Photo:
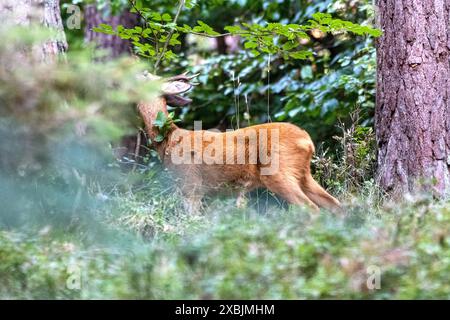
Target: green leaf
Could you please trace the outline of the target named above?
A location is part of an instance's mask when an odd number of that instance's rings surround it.
[[[191,9],[195,6],[197,5],[197,0],[187,0],[185,5],[187,9]]]
[[[242,31],[241,27],[237,26],[226,26],[224,29],[224,30],[229,32],[233,34],[238,34]]]
[[[189,25],[185,24],[184,23],[183,27],[179,26],[178,25],[177,30],[184,33],[188,33],[192,31],[192,29]]]
[[[172,21],[172,19],[170,15],[171,14],[165,13],[164,13],[161,18],[162,18],[163,21],[168,22]]]
[[[100,24],[99,27],[94,27],[91,29],[95,32],[111,35],[115,35],[116,33],[112,28],[111,26],[104,24]]]
[[[163,135],[159,134],[155,137],[154,141],[158,143],[162,142],[163,141],[165,137]]]
[[[171,46],[180,45],[181,43],[178,39],[180,34],[178,33],[174,33],[171,38],[169,42],[169,43]]]
[[[249,41],[244,44],[245,49],[253,49],[258,47],[258,44],[255,42]]]
[[[197,20],[198,26],[194,27],[194,31],[197,32],[205,32],[206,34],[216,36],[221,34],[213,30],[213,28],[208,25],[207,24],[200,20],[198,22]]]
[[[289,41],[285,43],[282,47],[283,50],[288,51],[289,51],[297,47],[300,44],[296,41]]]
[[[157,13],[158,12],[153,12],[152,15],[152,20],[157,21],[161,21],[163,20],[161,14]]]
[[[168,61],[172,60],[178,56],[171,50],[169,50],[164,54],[164,58]]]
[[[100,26],[99,27],[105,30],[111,30],[113,29],[112,26],[107,24],[102,23],[98,25]]]
[[[294,59],[306,59],[312,56],[312,52],[303,50],[304,51],[299,51],[290,53],[289,56],[290,57]]]
[[[163,128],[165,123],[166,123],[167,119],[166,115],[161,111],[160,110],[157,114],[157,116],[154,122],[154,126],[158,127],[159,129]]]
[[[177,39],[171,38],[169,42],[170,45],[173,46],[177,45],[181,45],[181,42]]]

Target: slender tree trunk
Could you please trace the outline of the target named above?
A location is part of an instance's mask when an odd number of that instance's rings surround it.
[[[56,38],[46,42],[43,47],[43,53],[45,57],[50,56],[54,56],[67,50],[68,46],[65,35],[63,23],[61,17],[60,7],[59,0],[41,0],[44,4],[44,13],[43,24],[48,27],[54,29],[57,33]]]
[[[225,37],[217,37],[216,40],[216,44],[218,53],[221,54],[226,54],[227,52],[227,45],[225,39]]]
[[[60,12],[59,0],[2,0],[0,3],[0,16],[4,25],[17,26],[26,26],[32,27],[33,24],[40,24],[55,31],[55,35],[50,39],[40,45],[33,48],[33,56],[38,60],[42,60],[46,61],[53,60],[58,54],[67,50],[67,44]]]
[[[384,33],[377,43],[377,62],[378,68],[376,113],[375,120],[378,148],[378,172],[380,185],[387,191],[397,195],[418,190],[419,185],[429,185],[437,195],[442,196],[450,192],[450,66],[449,62],[450,52],[450,0],[377,0],[379,15],[378,23]]]
[[[108,50],[108,58],[114,58],[124,54],[128,54],[131,53],[131,49],[130,41],[121,39],[121,38],[114,35],[109,35],[95,32],[91,29],[98,26],[103,23],[111,25],[115,29],[118,25],[122,25],[126,28],[128,28],[136,26],[138,22],[137,15],[130,13],[127,9],[116,15],[113,15],[108,7],[98,11],[96,4],[85,6],[85,41],[96,43],[98,48]]]
[[[96,4],[86,5],[84,9],[85,26],[84,33],[85,41],[95,43],[98,48],[108,51],[106,59],[111,59],[123,55],[132,53],[132,47],[130,41],[122,39],[114,35],[109,35],[95,32],[91,29],[102,23],[108,24],[116,28],[119,24],[127,28],[131,28],[138,25],[138,16],[129,12],[127,9],[117,14],[113,15],[109,6],[99,10]],[[143,130],[138,130],[136,134],[130,135],[123,137],[119,145],[115,148],[114,155],[127,167],[135,169],[138,164],[142,163],[145,156],[148,152],[148,141]],[[134,159],[133,163],[128,159]]]

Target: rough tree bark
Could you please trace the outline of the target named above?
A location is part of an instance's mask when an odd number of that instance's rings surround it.
[[[377,95],[375,123],[378,147],[378,174],[380,185],[387,191],[394,195],[400,195],[406,192],[415,192],[425,185],[440,196],[448,195],[450,191],[450,28],[450,0],[377,0],[379,26],[385,34],[377,41]]]
[[[122,25],[126,28],[130,28],[135,26],[139,23],[136,15],[125,10],[116,15],[112,15],[108,7],[98,10],[97,5],[93,4],[94,5],[87,5],[84,10],[85,26],[84,35],[85,33],[85,41],[96,43],[98,48],[104,49],[108,51],[109,58],[114,58],[127,53],[131,53],[131,49],[130,42],[114,35],[110,35],[94,32],[91,28],[99,26],[99,24],[103,23],[111,25],[115,29],[118,25]]]
[[[34,23],[48,27],[56,31],[55,36],[42,44],[33,48],[33,54],[35,59],[47,61],[52,60],[59,54],[67,50],[67,44],[60,12],[59,0],[2,0],[0,3],[0,16],[4,25],[10,25],[29,26]]]

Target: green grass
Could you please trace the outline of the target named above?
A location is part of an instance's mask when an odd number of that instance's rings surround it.
[[[151,199],[144,199],[134,194],[114,200],[114,205],[101,214],[101,223],[109,236],[102,242],[80,240],[86,237],[82,228],[70,235],[48,228],[35,232],[0,231],[0,298],[51,299],[79,298],[206,299],[269,299],[350,298],[365,299],[450,298],[450,285],[447,280],[450,272],[450,203],[438,202],[426,197],[413,198],[407,203],[387,203],[380,207],[363,199],[350,200],[344,215],[335,216],[327,212],[315,215],[300,208],[281,209],[275,206],[263,215],[253,209],[237,210],[231,201],[219,201],[209,207],[203,216],[188,216],[181,211],[178,196],[167,193]],[[369,290],[366,284],[370,265],[381,269],[381,289]],[[67,281],[81,279],[81,289],[67,289]]]

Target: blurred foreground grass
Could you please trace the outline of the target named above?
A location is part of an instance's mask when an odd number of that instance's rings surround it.
[[[35,234],[0,231],[0,298],[15,298],[62,299],[66,298],[199,299],[264,299],[347,298],[367,299],[412,298],[417,299],[450,298],[450,285],[448,281],[450,270],[450,203],[437,203],[428,198],[412,199],[409,203],[387,205],[381,209],[372,209],[358,201],[348,206],[345,215],[337,217],[325,212],[315,216],[299,208],[276,209],[264,215],[256,213],[253,209],[239,210],[222,201],[203,216],[176,216],[177,209],[166,210],[175,197],[165,195],[156,206],[154,202],[140,203],[131,197],[118,208],[119,216],[104,222],[117,236],[102,244],[81,242],[72,235],[56,234],[48,227]],[[373,267],[381,269],[381,289],[369,290],[367,286],[368,270]]]

